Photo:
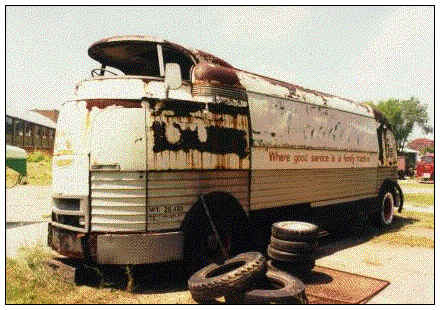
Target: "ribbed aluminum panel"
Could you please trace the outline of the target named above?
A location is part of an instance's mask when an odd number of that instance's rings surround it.
[[[374,195],[376,192],[376,168],[348,169],[312,169],[290,170],[253,170],[251,180],[251,210],[255,210],[278,206],[338,199],[345,197],[352,197],[355,201],[357,196]]]
[[[137,231],[146,231],[146,172],[100,171],[91,171],[91,231],[98,231],[108,232],[119,231],[130,232]]]
[[[397,167],[381,167],[377,168],[377,192],[379,192],[380,188],[382,185],[384,181],[384,180],[389,179],[396,181],[397,181],[398,177],[398,174]]]
[[[200,195],[216,191],[228,193],[234,196],[246,211],[249,207],[248,186],[248,181],[249,171],[177,171],[175,172],[149,172],[148,177],[148,230],[152,231],[176,229],[180,228],[186,212],[198,201]]]

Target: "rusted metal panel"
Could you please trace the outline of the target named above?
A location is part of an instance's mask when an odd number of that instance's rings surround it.
[[[246,101],[236,100],[229,98],[217,98],[215,103],[203,103],[174,100],[151,100],[149,105],[150,113],[147,122],[148,138],[148,167],[149,171],[162,170],[240,169],[249,169],[249,148],[248,111]]]
[[[49,230],[48,241],[50,247],[62,255],[69,257],[81,259],[85,258],[84,248],[83,250],[81,238],[86,234],[64,229],[61,229],[53,226],[49,226]]]
[[[201,63],[196,65],[193,72],[194,76],[194,84],[205,82],[213,86],[218,85],[226,85],[233,86],[238,88],[242,88],[240,81],[234,69],[221,66],[217,66],[213,64],[207,63]]]
[[[344,112],[323,106],[319,106],[257,94],[249,94],[249,103],[252,125],[254,146],[271,147],[308,148],[334,149],[352,151],[377,152],[378,144],[375,119],[368,117],[363,117],[356,114]]]
[[[123,172],[115,171],[111,172],[107,171],[91,171],[91,231],[104,232],[128,231],[132,232],[137,231],[141,232],[147,230],[146,209],[146,172]]]
[[[89,48],[89,55],[93,58],[103,63],[110,63],[119,61],[128,63],[133,62],[134,64],[137,53],[133,51],[135,46],[162,44],[180,52],[184,55],[191,57],[196,64],[195,73],[196,80],[192,82],[197,85],[197,80],[202,81],[217,81],[216,77],[220,77],[221,83],[228,84],[242,85],[248,91],[283,97],[284,98],[292,98],[303,102],[324,105],[362,115],[373,116],[373,112],[371,108],[357,103],[352,100],[310,89],[297,85],[280,81],[256,74],[251,73],[235,68],[225,61],[211,54],[198,50],[189,48],[164,40],[148,36],[117,36],[98,41]],[[124,47],[114,52],[118,45]],[[200,71],[201,67],[206,69]]]
[[[249,200],[249,194],[248,185],[249,171],[185,171],[163,172],[148,172],[148,228],[150,231],[180,228],[185,215],[198,200],[201,194],[206,194],[212,192],[223,192],[228,193],[235,197],[240,203],[244,210],[248,212]]]
[[[272,207],[337,199],[351,196],[353,201],[362,196],[376,194],[375,182],[376,178],[376,168],[364,168],[362,169],[306,169],[296,170],[292,169],[284,170],[253,170],[251,177],[251,210],[255,210]]]

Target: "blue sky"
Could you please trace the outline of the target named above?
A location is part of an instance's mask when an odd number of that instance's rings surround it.
[[[395,7],[6,7],[6,109],[59,108],[60,103],[72,97],[75,83],[90,76],[90,70],[99,65],[87,56],[87,49],[94,42],[108,36],[131,34],[145,34],[155,36],[212,53],[238,68],[360,101],[394,98],[406,99],[415,96],[423,103],[428,105],[432,124],[434,115],[434,7]],[[419,130],[413,136],[423,135]]]

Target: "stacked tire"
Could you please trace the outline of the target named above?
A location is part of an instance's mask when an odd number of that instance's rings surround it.
[[[301,280],[282,271],[276,270],[266,270],[266,262],[265,258],[261,253],[255,252],[247,252],[227,260],[223,264],[219,265],[214,263],[203,268],[191,276],[188,282],[188,288],[194,300],[199,303],[212,303],[216,298],[224,296],[227,303],[236,304],[308,304],[305,292],[305,287]]]
[[[272,230],[271,240],[267,250],[268,257],[272,259],[267,262],[268,269],[285,271],[291,274],[300,276],[311,272],[315,265],[315,249],[316,249],[319,227],[311,223],[291,221],[273,223]]]

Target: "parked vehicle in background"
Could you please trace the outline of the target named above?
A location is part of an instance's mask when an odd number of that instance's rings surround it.
[[[65,256],[90,259],[100,264],[145,264],[185,259],[188,264],[207,263],[219,253],[217,234],[230,255],[239,254],[255,236],[249,232],[259,229],[258,221],[285,211],[286,219],[296,219],[302,216],[318,221],[338,223],[338,227],[350,228],[343,216],[363,217],[367,212],[382,226],[392,225],[394,207],[402,208],[402,194],[397,194],[397,154],[395,138],[385,117],[380,111],[354,101],[240,70],[213,55],[148,36],[121,36],[102,40],[89,47],[89,55],[102,66],[91,71],[93,77],[77,84],[74,99],[63,104],[58,121],[53,162],[53,204],[48,243],[53,249]],[[218,231],[214,233],[210,222],[214,223]]]
[[[27,175],[27,154],[25,150],[15,146],[6,145],[6,157],[5,166],[17,172],[18,174],[16,180],[10,184],[7,184],[7,187],[12,187],[18,184],[21,184],[25,179]]]
[[[420,161],[417,165],[416,172],[417,177],[421,177],[419,178],[434,180],[434,154],[432,153],[427,153],[422,156]]]
[[[398,153],[398,171],[399,179],[403,179],[406,177],[413,177],[415,173],[416,164],[417,160],[417,151],[406,151]]]

